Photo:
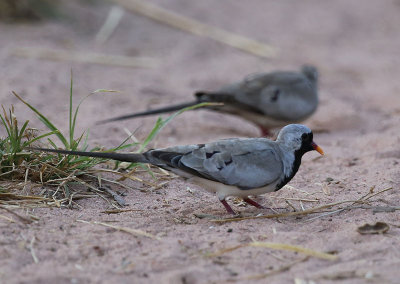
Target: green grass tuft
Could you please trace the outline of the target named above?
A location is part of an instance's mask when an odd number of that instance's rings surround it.
[[[46,198],[52,197],[52,204],[56,206],[71,205],[74,199],[87,195],[87,190],[82,196],[82,191],[71,185],[79,183],[89,189],[94,193],[104,198],[103,194],[108,195],[103,191],[99,190],[98,186],[104,181],[111,183],[119,183],[115,181],[103,179],[100,174],[101,171],[94,168],[98,164],[103,163],[105,159],[68,155],[23,151],[28,147],[35,143],[47,138],[47,144],[54,148],[58,148],[56,142],[50,137],[56,137],[66,150],[114,152],[129,148],[137,148],[136,152],[142,152],[167,124],[177,116],[186,111],[214,104],[204,103],[185,108],[164,119],[158,118],[156,124],[142,143],[127,143],[129,137],[116,147],[109,149],[103,149],[96,147],[88,150],[88,130],[76,137],[76,126],[78,119],[79,108],[86,99],[94,94],[116,92],[112,90],[99,89],[82,98],[74,109],[73,102],[73,81],[71,72],[71,81],[69,93],[69,134],[65,135],[43,114],[16,93],[12,92],[16,97],[35,113],[43,124],[49,131],[36,137],[37,130],[28,127],[29,121],[25,121],[20,128],[13,107],[7,112],[3,106],[3,115],[0,114],[1,124],[5,129],[6,137],[0,140],[0,180],[14,181],[18,182],[25,181],[22,186],[24,189],[27,181],[44,185],[52,185],[57,187],[54,191],[50,186],[44,193]],[[154,178],[154,173],[147,167],[140,165],[139,169],[144,169]],[[130,169],[138,164],[131,164]],[[116,171],[111,171],[116,174],[122,174]],[[41,203],[48,199],[40,199]],[[7,192],[7,187],[1,190]],[[120,163],[115,163],[117,168]],[[99,184],[93,186],[93,182]]]

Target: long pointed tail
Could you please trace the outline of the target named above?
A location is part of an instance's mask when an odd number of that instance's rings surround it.
[[[103,152],[93,152],[75,151],[61,150],[57,149],[37,148],[27,148],[28,150],[48,152],[58,153],[62,154],[71,155],[85,156],[89,157],[100,158],[110,159],[119,161],[135,163],[148,163],[148,160],[141,154],[116,153],[114,152],[107,153]]]
[[[169,106],[162,108],[147,111],[135,113],[127,115],[120,116],[96,122],[96,124],[103,124],[109,122],[123,120],[139,117],[165,113],[176,111],[183,109],[183,108],[193,106],[201,102],[197,101],[194,101],[192,102],[175,105]]]

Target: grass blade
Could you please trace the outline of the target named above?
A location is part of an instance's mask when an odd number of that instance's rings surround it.
[[[40,120],[52,131],[57,131],[55,134],[64,145],[66,149],[69,149],[69,144],[67,140],[58,129],[58,128],[53,125],[48,119],[35,108],[27,102],[20,97],[16,92],[12,91],[13,94],[21,101],[33,111],[37,114]]]
[[[70,90],[70,94],[69,113],[69,127],[70,145],[72,150],[73,136],[74,138],[75,120],[73,124],[72,119],[73,101],[73,73],[71,68]],[[75,115],[76,117],[76,112]]]
[[[10,130],[6,122],[6,121],[0,113],[0,117],[3,124],[5,128],[7,133],[7,137],[10,137],[11,133],[10,135]]]
[[[59,131],[57,130],[53,131],[52,131],[39,136],[32,139],[28,141],[25,141],[23,144],[23,146],[24,148],[29,146],[30,145],[34,142],[39,140],[45,137],[49,136],[53,134],[55,134]]]
[[[177,116],[181,114],[186,111],[192,110],[203,107],[208,106],[222,105],[219,103],[210,103],[204,102],[206,103],[200,103],[193,106],[190,106],[182,109],[176,112],[164,120],[162,118],[158,118],[157,122],[148,136],[142,144],[138,152],[142,152],[145,148],[154,138],[167,124]]]

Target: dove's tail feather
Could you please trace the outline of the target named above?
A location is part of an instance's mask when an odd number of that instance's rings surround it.
[[[95,124],[103,124],[109,122],[123,120],[134,118],[151,115],[160,114],[176,111],[183,109],[183,108],[193,106],[201,102],[197,101],[191,101],[193,102],[184,103],[165,107],[157,109],[149,110],[147,111],[130,114],[116,117],[100,121],[99,121]]]
[[[149,162],[143,154],[139,154],[121,153],[109,152],[111,153],[103,152],[93,152],[75,151],[71,151],[58,149],[38,148],[27,148],[28,150],[48,152],[70,155],[84,156],[96,158],[102,158],[109,159],[126,162],[137,163],[149,163]]]
[[[227,93],[217,92],[209,92],[199,91],[195,93],[196,99],[197,97],[198,102],[202,102],[219,103],[230,103],[235,102],[235,96],[231,94]]]

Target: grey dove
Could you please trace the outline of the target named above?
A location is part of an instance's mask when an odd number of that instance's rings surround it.
[[[284,127],[279,133],[275,142],[266,138],[235,138],[222,140],[206,144],[197,144],[150,150],[142,154],[116,153],[89,152],[71,151],[54,149],[30,148],[36,150],[66,154],[110,159],[128,162],[148,163],[172,172],[186,179],[190,182],[200,185],[206,190],[216,195],[229,213],[236,214],[226,201],[227,196],[237,196],[242,197],[244,201],[259,208],[263,208],[260,204],[250,199],[248,195],[256,195],[279,190],[295,176],[301,163],[301,158],[306,152],[316,150],[323,156],[323,151],[313,140],[313,133],[308,127],[298,124],[292,124]]]
[[[202,102],[223,103],[223,106],[208,106],[207,108],[212,110],[239,116],[257,125],[261,130],[263,136],[268,135],[271,128],[277,128],[282,127],[290,123],[297,123],[304,120],[314,113],[318,105],[318,94],[317,89],[318,73],[316,68],[312,66],[303,66],[300,72],[279,71],[270,73],[264,73],[249,75],[243,81],[225,86],[215,92],[199,92],[195,93],[196,99],[192,102],[169,106],[162,108],[115,117],[98,122],[98,124],[163,113],[180,110],[185,107],[192,106]]]

